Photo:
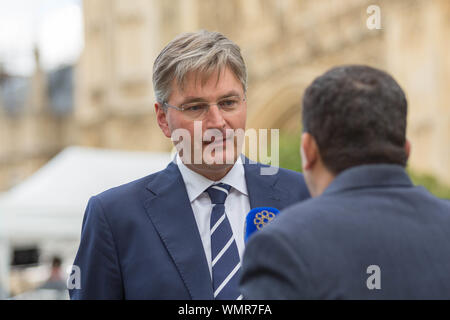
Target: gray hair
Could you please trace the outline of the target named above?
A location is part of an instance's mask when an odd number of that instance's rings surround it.
[[[160,103],[167,102],[171,93],[171,85],[174,79],[179,87],[183,88],[186,75],[190,72],[196,72],[200,76],[203,84],[215,71],[219,71],[218,77],[220,77],[220,73],[225,67],[229,67],[234,74],[241,83],[245,94],[247,87],[247,70],[239,47],[234,43],[219,32],[211,32],[204,30],[196,32],[181,34],[171,41],[160,53],[154,62],[153,71],[153,85],[156,101]]]

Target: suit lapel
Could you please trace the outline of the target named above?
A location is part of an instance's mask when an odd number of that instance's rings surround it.
[[[276,183],[278,179],[278,175],[262,175],[260,170],[262,166],[260,163],[250,162],[249,164],[249,159],[243,158],[244,167],[251,210],[252,208],[265,206],[274,207],[280,209],[281,201],[283,197],[283,191],[277,188]]]
[[[192,299],[213,299],[213,293],[210,275],[202,243],[189,199],[186,191],[184,182],[176,164],[172,162],[168,167],[164,170],[153,180],[148,184],[147,188],[153,195],[145,203],[146,212],[157,230],[166,248],[173,260],[190,294]]]

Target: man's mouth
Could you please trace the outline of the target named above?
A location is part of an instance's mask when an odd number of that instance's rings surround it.
[[[233,138],[233,136],[225,137],[221,139],[219,138],[218,140],[214,135],[211,139],[211,141],[203,141],[203,145],[226,145],[227,141],[234,139]]]

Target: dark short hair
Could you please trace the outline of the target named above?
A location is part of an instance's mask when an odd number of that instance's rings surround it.
[[[404,148],[406,140],[406,128],[407,102],[404,92],[393,78],[383,71],[366,66],[358,65],[347,65],[333,68],[314,80],[304,93],[302,114],[303,130],[311,134],[317,142],[320,154],[325,166],[335,174],[351,167],[366,164],[386,163],[406,166],[407,156]]]
[[[59,268],[61,266],[62,262],[61,258],[58,256],[54,256],[52,259],[52,267],[55,268]]]

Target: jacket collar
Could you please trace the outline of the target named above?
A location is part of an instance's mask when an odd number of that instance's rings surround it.
[[[157,174],[146,186],[151,195],[144,203],[145,210],[153,224],[175,264],[184,283],[192,299],[214,299],[209,270],[202,243],[184,182],[178,166],[172,161],[165,169]],[[267,166],[254,162],[242,157],[249,199],[251,208],[263,206],[280,207],[280,203],[285,196],[285,192],[277,187],[278,175],[261,175],[261,169]]]
[[[213,299],[213,290],[209,271],[201,240],[187,193],[182,177],[177,165],[172,162],[164,170],[158,173],[152,181],[147,185],[147,189],[151,192],[151,196],[143,203],[147,214],[161,238],[169,254],[174,262],[185,285],[192,299]]]
[[[412,187],[413,185],[408,175],[403,167],[399,165],[387,164],[373,164],[367,165],[356,166],[345,170],[336,176],[336,177],[325,190],[323,194],[328,194],[345,190],[358,188],[381,187],[392,187],[397,186]]]
[[[286,192],[277,187],[278,178],[278,174],[264,175],[264,168],[268,168],[269,166],[252,161],[243,156],[243,160],[245,175],[249,197],[250,205],[251,208],[266,206],[280,208],[280,203],[283,199]]]

